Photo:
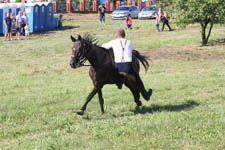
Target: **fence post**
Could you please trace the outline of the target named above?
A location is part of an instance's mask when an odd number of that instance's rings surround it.
[[[57,1],[53,1],[52,4],[53,2],[54,9],[54,13],[57,13],[57,8],[58,6]]]
[[[109,12],[109,0],[106,0],[105,3],[106,11]]]
[[[72,7],[72,0],[66,0],[66,11],[67,13],[71,13]]]
[[[110,12],[114,11],[113,10],[113,2],[110,2]]]
[[[97,11],[98,7],[97,0],[94,0],[92,1],[93,5],[93,12],[97,12],[98,10]]]
[[[139,10],[142,10],[142,0],[138,0],[138,6]]]
[[[132,5],[132,0],[127,0],[127,5]]]
[[[121,2],[120,1],[116,1],[116,8],[119,8],[121,4]]]
[[[80,12],[84,12],[85,10],[85,0],[80,0]]]
[[[150,6],[150,4],[151,6],[150,1],[146,1],[146,7]]]

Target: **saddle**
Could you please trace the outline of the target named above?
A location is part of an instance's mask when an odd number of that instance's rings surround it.
[[[136,81],[136,79],[134,75],[126,73],[127,72],[120,72],[118,74],[123,76],[127,79],[129,80]],[[110,57],[112,61],[112,65],[116,73],[117,71],[118,73],[118,71],[115,66],[114,56],[113,49],[110,49],[109,52]]]

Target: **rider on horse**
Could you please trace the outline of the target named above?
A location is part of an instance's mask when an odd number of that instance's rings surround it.
[[[126,39],[125,31],[123,29],[119,29],[116,34],[116,39],[111,41],[101,46],[107,49],[108,49],[112,48],[114,53],[115,66],[118,71],[119,74],[124,76],[128,79],[132,79],[133,75],[135,78],[132,80],[136,80],[136,82],[139,87],[143,87],[143,84],[135,67],[132,62],[132,55],[133,45],[131,41]],[[123,80],[122,81],[118,86],[119,90],[120,89],[122,88]],[[147,95],[147,97],[150,97],[152,93],[152,91],[150,90]]]

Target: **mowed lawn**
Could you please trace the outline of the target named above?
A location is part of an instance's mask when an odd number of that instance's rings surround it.
[[[77,69],[71,69],[69,65],[72,43],[69,35],[82,35],[87,32],[93,34],[101,44],[114,38],[117,29],[125,26],[125,20],[112,21],[108,17],[106,26],[99,24],[96,15],[85,15],[79,16],[69,16],[82,19],[64,21],[63,30],[51,31],[39,34],[32,34],[30,41],[21,40],[5,41],[0,36],[0,149],[5,150],[100,150],[220,150],[225,149],[225,41],[225,27],[216,25],[212,31],[209,46],[201,47],[200,29],[198,25],[193,25],[183,29],[177,27],[172,23],[173,32],[156,33],[154,26],[155,20],[134,20],[134,29],[127,32],[127,38],[132,40],[135,49],[150,57],[150,67],[147,73],[141,68],[140,75],[146,87],[154,90],[150,101],[144,101],[142,97],[143,106],[137,109],[131,93],[125,86],[119,91],[115,85],[106,85],[103,89],[103,95],[105,102],[105,114],[101,114],[97,95],[90,101],[84,116],[77,116],[76,111],[83,105],[86,97],[93,88],[92,83],[88,75],[88,66]]]

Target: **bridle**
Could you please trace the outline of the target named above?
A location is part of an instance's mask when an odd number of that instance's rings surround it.
[[[79,60],[76,64],[76,66],[80,67],[85,66],[93,66],[91,65],[85,65],[85,63],[87,60],[87,55],[86,58],[82,59],[83,60],[77,59]],[[72,56],[71,54],[71,58],[74,59],[77,57],[73,54]],[[82,51],[84,50],[83,45],[84,44],[81,45]],[[75,51],[76,50],[73,46],[72,50]]]

